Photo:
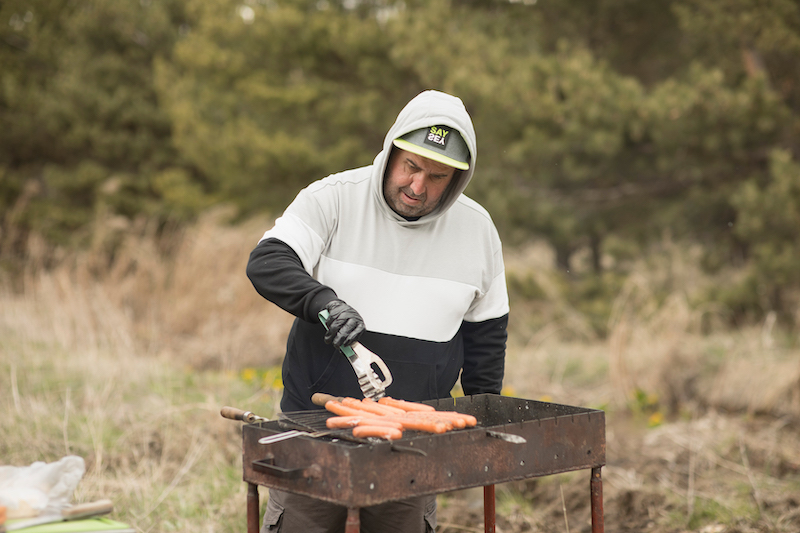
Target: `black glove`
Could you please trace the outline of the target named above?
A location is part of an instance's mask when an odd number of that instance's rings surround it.
[[[335,298],[324,307],[329,313],[329,317],[327,321],[327,332],[324,338],[326,343],[331,344],[337,348],[350,345],[357,341],[358,339],[365,330],[365,325],[363,319],[357,311],[343,301]]]

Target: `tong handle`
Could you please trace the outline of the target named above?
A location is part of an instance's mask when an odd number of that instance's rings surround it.
[[[323,326],[324,326],[327,332],[328,329],[327,322],[330,315],[327,309],[323,309],[317,314]],[[354,350],[349,346],[342,345],[339,349],[343,352],[345,356],[352,360],[355,356]]]
[[[330,315],[327,309],[322,309],[318,314],[318,316],[323,326],[324,326],[327,332],[328,329],[327,322],[328,320]]]
[[[250,423],[254,422],[260,418],[251,412],[228,406],[224,406],[220,412],[221,416],[227,419],[234,420],[242,421]]]

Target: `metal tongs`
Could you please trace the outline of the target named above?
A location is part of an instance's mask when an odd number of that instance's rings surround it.
[[[382,359],[359,342],[356,342],[348,346],[343,346],[339,348],[354,368],[361,390],[365,397],[377,400],[385,396],[385,390],[392,382],[392,377],[388,368]],[[327,321],[329,317],[328,311],[324,309],[318,315],[322,324],[327,328]],[[382,381],[372,366],[373,362],[379,368],[384,377]]]

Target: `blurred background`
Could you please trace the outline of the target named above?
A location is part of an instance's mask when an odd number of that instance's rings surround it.
[[[0,458],[19,465],[78,452],[90,465],[82,497],[116,494],[128,519],[144,531],[241,528],[244,518],[237,433],[217,416],[220,405],[232,403],[272,417],[280,394],[280,362],[291,317],[259,298],[243,274],[247,257],[263,232],[302,187],[328,174],[371,163],[398,111],[422,89],[440,89],[462,98],[476,125],[479,155],[476,176],[466,193],[489,209],[503,238],[512,308],[506,386],[509,395],[604,408],[610,417],[606,531],[796,531],[800,526],[800,430],[800,3],[796,0],[439,0],[2,0],[0,8],[0,406]],[[507,531],[576,531],[588,521],[588,476],[510,486],[499,493]],[[443,497],[440,531],[469,530],[469,512]],[[563,490],[574,492],[571,525]]]

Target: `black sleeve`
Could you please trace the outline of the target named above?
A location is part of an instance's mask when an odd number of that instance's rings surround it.
[[[463,321],[461,331],[464,343],[464,362],[461,377],[461,382],[464,394],[469,395],[488,393],[500,394],[504,373],[504,364],[507,336],[508,314],[502,317],[477,323]]]
[[[248,277],[259,294],[288,312],[309,322],[318,323],[317,313],[324,308],[327,303],[336,298],[335,292],[330,288],[318,282],[306,272],[299,257],[290,246],[275,238],[269,238],[259,243],[250,255],[246,271]]]

